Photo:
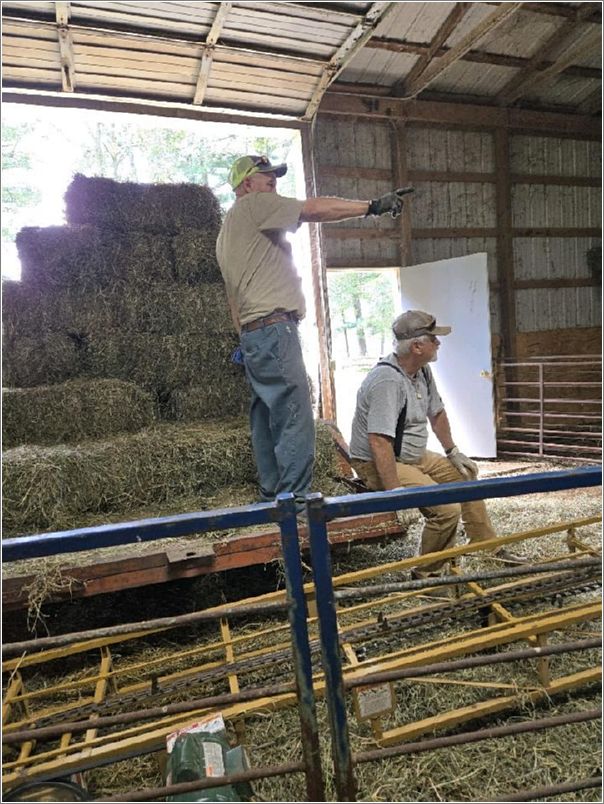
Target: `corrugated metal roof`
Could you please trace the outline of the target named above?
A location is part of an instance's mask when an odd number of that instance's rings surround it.
[[[500,4],[472,3],[462,15],[458,4],[449,2],[223,2],[164,1],[80,2],[63,3],[10,0],[3,1],[3,88],[43,92],[73,92],[122,99],[127,98],[250,111],[301,118],[312,116],[330,82],[362,84],[364,93],[374,85],[382,95],[389,89],[397,96],[405,96],[404,80],[413,79],[411,97],[482,101],[501,104],[582,111],[581,102],[592,98],[601,78],[601,46],[590,33],[601,29],[600,4],[590,3],[523,4]],[[547,80],[531,82],[505,97],[510,85],[547,69]],[[543,63],[534,71],[529,59],[541,54]],[[491,29],[493,19],[505,14],[507,19]],[[569,61],[558,71],[556,60]]]

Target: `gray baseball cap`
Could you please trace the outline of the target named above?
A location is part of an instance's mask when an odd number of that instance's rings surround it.
[[[432,314],[417,310],[409,310],[398,316],[393,323],[392,330],[397,340],[406,340],[411,339],[425,335],[448,335],[451,331],[451,326],[436,326],[436,319]]]

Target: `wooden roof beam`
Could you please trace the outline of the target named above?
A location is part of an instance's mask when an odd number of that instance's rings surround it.
[[[595,115],[602,111],[602,87],[598,86],[583,99],[577,108],[581,114]]]
[[[365,44],[371,37],[377,25],[398,5],[393,2],[374,2],[362,19],[352,30],[346,39],[324,68],[302,119],[309,122],[314,116],[326,90],[353,57]]]
[[[75,88],[75,66],[72,35],[69,26],[70,12],[71,14],[70,2],[55,2],[55,13],[60,53],[60,57],[62,90],[65,92],[73,92]]]
[[[466,2],[457,2],[439,28],[429,45],[426,51],[420,56],[407,76],[402,80],[396,83],[392,88],[391,95],[396,96],[405,96],[405,87],[410,85],[419,80],[470,8],[471,4]]]
[[[546,60],[550,59],[552,54],[575,34],[578,27],[592,10],[584,8],[579,8],[573,18],[567,18],[565,22],[542,44],[528,61],[525,67],[506,84],[496,97],[497,102],[503,105],[508,105],[514,102],[523,92],[523,86],[530,86],[535,76],[544,71],[543,64]],[[548,70],[556,66],[557,61],[549,64]]]
[[[420,93],[452,65],[458,61],[481,40],[514,15],[523,6],[521,2],[502,4],[472,30],[443,57],[433,61],[429,67],[415,80],[406,84],[405,98],[413,98]]]
[[[520,69],[524,69],[528,65],[530,60],[522,57],[477,50],[471,50],[462,56],[463,61]],[[430,46],[425,43],[380,37],[371,39],[365,47],[369,49],[382,49],[394,52],[416,54],[421,56],[427,53]],[[599,68],[576,66],[570,66],[565,72],[570,76],[598,79],[602,79],[602,72]],[[441,47],[434,56],[441,57],[447,54],[451,48]],[[537,69],[542,70],[552,65],[552,61],[543,60]]]
[[[204,45],[203,53],[200,68],[193,100],[193,105],[202,105],[206,91],[213,59],[215,46],[220,35],[227,17],[232,7],[232,2],[222,2],[218,4],[218,9],[211,27],[207,35]]]

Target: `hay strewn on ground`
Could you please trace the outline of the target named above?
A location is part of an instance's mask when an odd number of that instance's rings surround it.
[[[221,221],[221,213],[218,201],[210,189],[205,186],[194,184],[138,184],[130,182],[118,182],[108,178],[90,177],[76,174],[65,195],[66,215],[69,224],[89,224],[113,230],[127,231],[134,230],[171,233],[185,228],[218,229]]]
[[[151,425],[154,419],[154,401],[151,395],[132,383],[108,379],[88,381],[75,380],[60,384],[22,389],[4,389],[2,396],[2,436],[4,449],[24,444],[57,444],[96,438],[106,438],[117,433],[134,432]]]
[[[170,238],[138,231],[117,233],[90,226],[25,227],[17,235],[16,241],[22,266],[22,282],[26,285],[44,290],[73,288],[83,291],[107,287],[119,282],[150,284],[154,282],[168,282],[174,279]]]
[[[5,537],[41,530],[58,530],[76,527],[92,514],[119,513],[128,519],[128,512],[141,507],[198,495],[200,508],[205,508],[204,500],[226,487],[256,483],[256,471],[247,421],[236,419],[194,424],[161,424],[132,435],[119,436],[110,440],[83,443],[77,446],[33,447],[16,447],[3,455],[3,524]],[[324,437],[323,426],[318,426],[317,459],[314,486],[320,489],[329,482],[333,468],[337,466],[336,451],[330,436]]]

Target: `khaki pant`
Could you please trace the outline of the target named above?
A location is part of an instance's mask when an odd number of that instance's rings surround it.
[[[461,517],[469,542],[497,538],[492,526],[483,500],[419,508],[425,520],[421,541],[421,555],[447,549],[454,546],[458,522]],[[457,482],[467,479],[461,475],[446,457],[430,451],[426,451],[420,461],[413,465],[397,462],[396,467],[400,487],[430,486],[450,482]],[[353,459],[352,464],[355,470],[371,490],[384,490],[373,462]],[[444,562],[440,561],[423,567],[422,570],[433,571],[441,567]]]

